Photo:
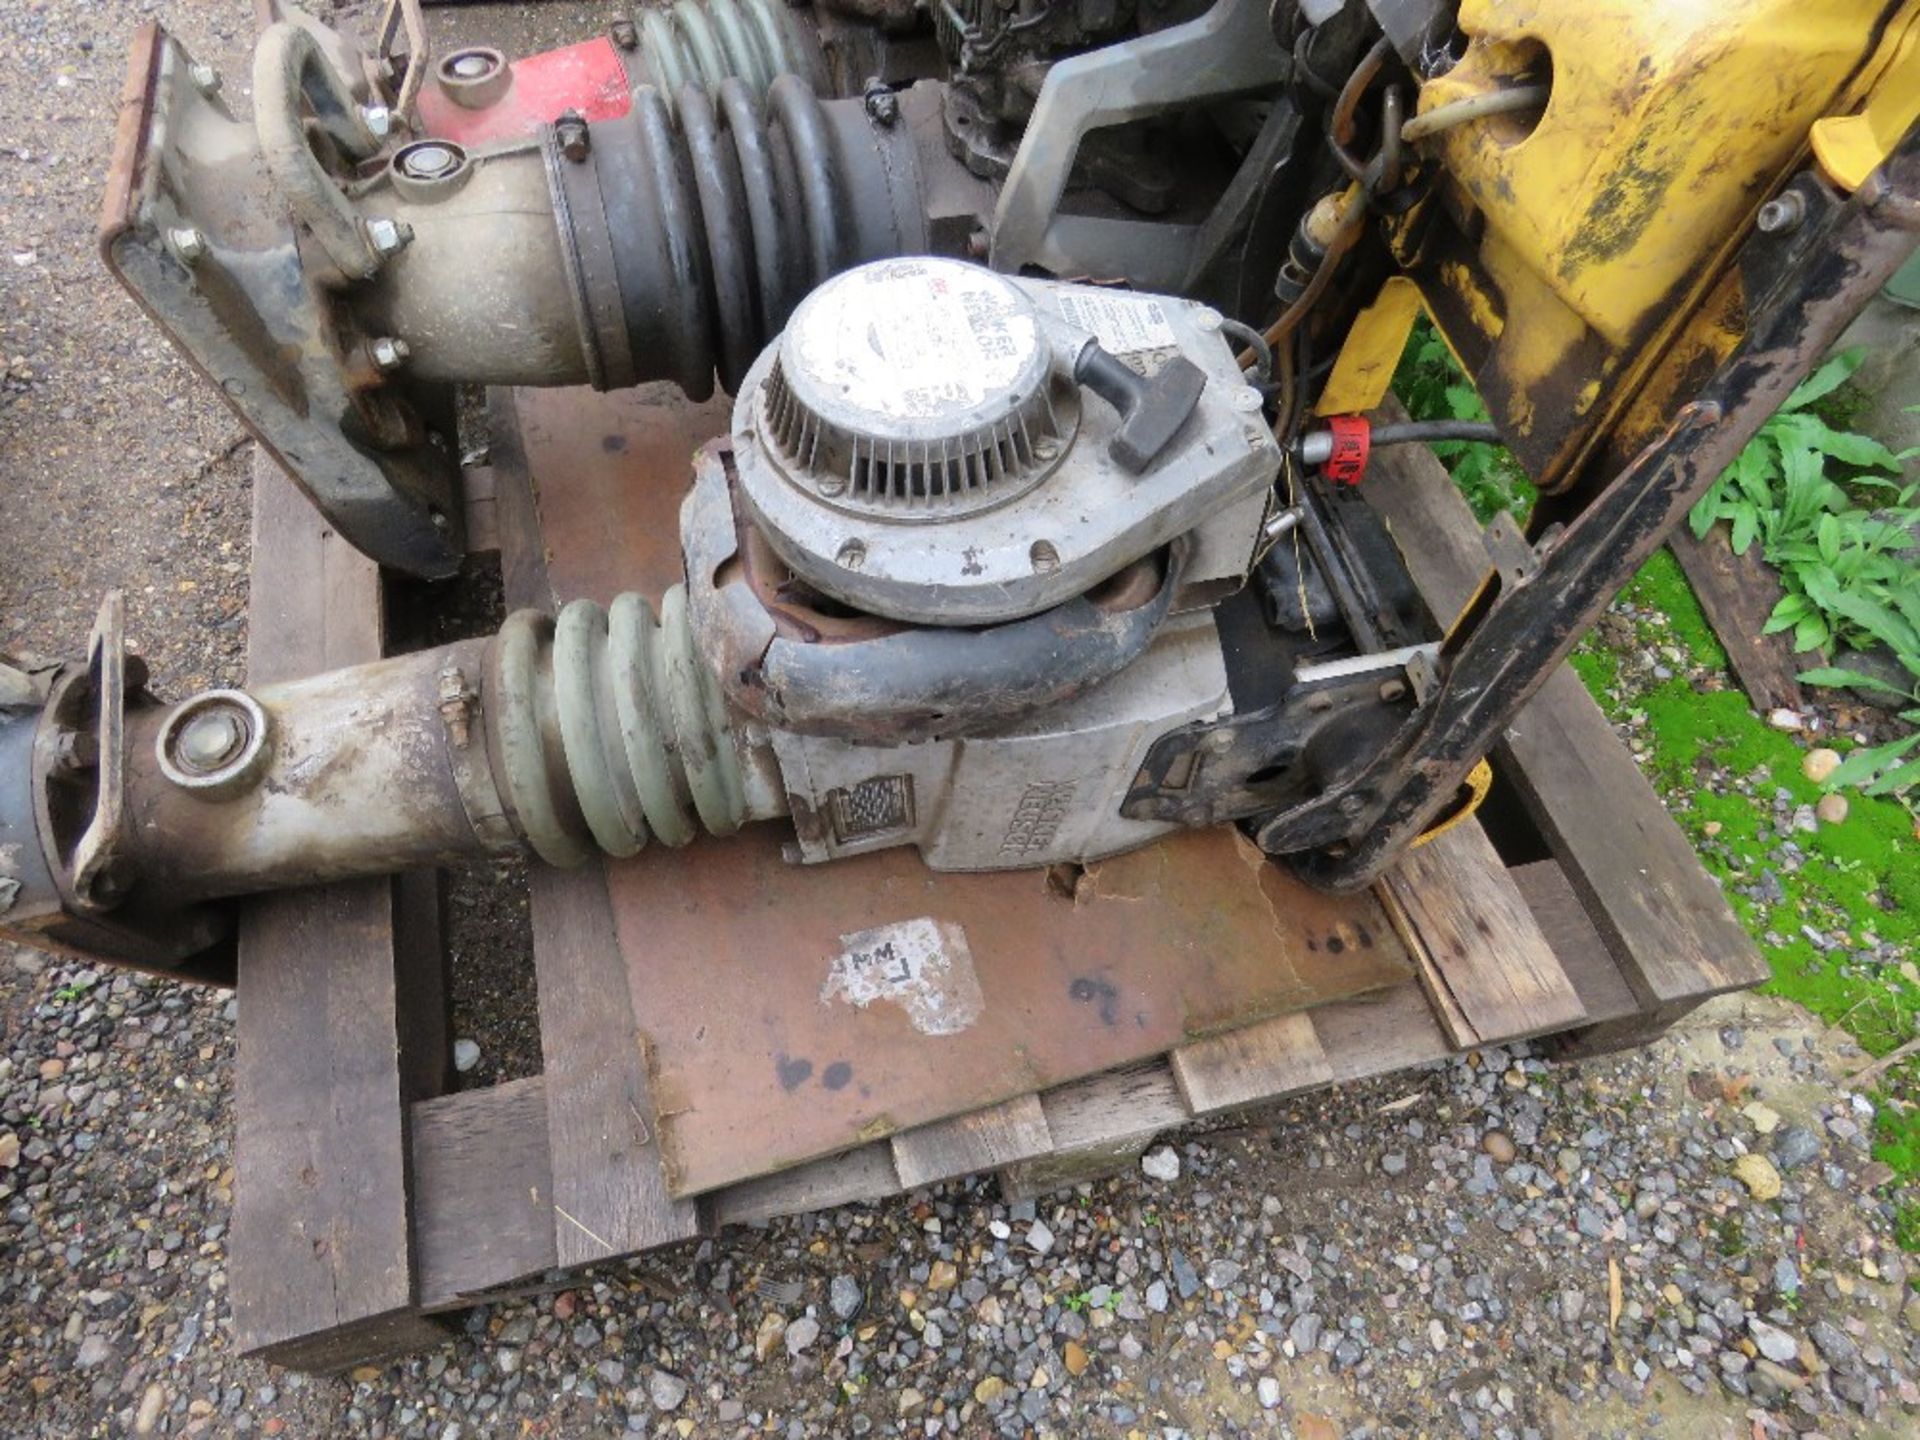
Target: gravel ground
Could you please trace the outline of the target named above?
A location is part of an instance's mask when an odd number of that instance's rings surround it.
[[[229,1349],[224,1243],[231,1196],[232,1005],[228,998],[19,952],[0,958],[0,1427],[5,1435],[565,1436],[668,1435],[1452,1436],[1911,1434],[1920,1410],[1920,1309],[1890,1238],[1885,1172],[1867,1157],[1867,1106],[1839,1082],[1863,1057],[1779,1001],[1720,1001],[1650,1051],[1575,1068],[1548,1066],[1523,1049],[1490,1052],[1287,1106],[1149,1155],[1138,1175],[1021,1207],[969,1185],[751,1230],[596,1274],[572,1289],[474,1311],[437,1353],[336,1380],[310,1380],[237,1359]],[[239,678],[244,646],[247,451],[234,424],[99,269],[90,240],[127,39],[145,7],[0,0],[0,475],[0,643],[13,650],[74,654],[104,588],[125,586],[139,645],[175,691]],[[466,1031],[482,1041],[477,1081],[537,1064],[508,872],[465,887],[482,898],[454,916]],[[251,19],[237,0],[180,0],[163,13],[200,57],[241,76]],[[542,5],[521,18],[437,10],[433,22],[519,47],[583,34],[578,10]]]

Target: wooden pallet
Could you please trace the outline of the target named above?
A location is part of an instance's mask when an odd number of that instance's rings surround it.
[[[738,1093],[704,1082],[691,1010],[740,1004],[740,987],[702,990],[681,952],[704,935],[718,957],[758,943],[748,981],[818,962],[812,934],[833,934],[879,870],[756,868],[739,872],[805,913],[781,954],[719,898],[689,891],[669,924],[659,916],[664,856],[565,873],[535,866],[530,891],[544,1071],[536,1077],[452,1094],[434,877],[341,886],[253,901],[244,915],[238,977],[237,1172],[230,1286],[238,1348],[300,1369],[333,1370],[432,1342],[436,1315],[606,1259],[685,1241],[721,1226],[877,1198],[991,1170],[1009,1196],[1033,1195],[1125,1167],[1158,1135],[1208,1116],[1526,1036],[1552,1035],[1567,1054],[1642,1042],[1709,996],[1760,981],[1764,964],[1580,682],[1564,672],[1517,718],[1495,760],[1506,812],[1457,827],[1416,852],[1372,895],[1336,903],[1295,890],[1264,862],[1209,867],[1221,907],[1257,908],[1258,931],[1217,931],[1210,955],[1166,926],[1142,986],[1157,1026],[1123,1042],[1086,1020],[1087,1046],[1020,1073],[1003,1062],[1022,1034],[997,1035],[953,1062],[966,1083],[915,1085],[910,1071],[934,1066],[923,1038],[817,1004],[807,1026],[854,1028],[897,1090],[839,1112],[818,1087],[803,1098],[828,1119],[802,1146],[773,1133],[754,1076],[788,1062],[775,1038],[727,1037]],[[470,486],[474,534],[500,537],[509,605],[644,585],[646,565],[675,563],[673,521],[695,430],[724,418],[663,396],[531,392],[496,408],[495,467]],[[256,681],[371,658],[384,648],[379,575],[330,533],[277,469],[256,470],[251,672]],[[1477,527],[1433,457],[1404,447],[1378,456],[1364,491],[1398,533],[1420,537],[1407,559],[1434,613],[1455,614],[1487,565]],[[1096,924],[1100,903],[1130,903],[1134,917],[1175,914],[1173,898],[1132,883],[1124,896],[1052,894],[1046,927],[979,946],[986,999],[1047,964],[1070,963]],[[884,884],[974,902],[895,856]],[[1041,904],[1038,877],[1003,877],[984,904]],[[1180,970],[1223,961],[1208,1010],[1178,984]],[[695,851],[703,868],[750,864],[738,841]],[[1058,997],[1034,987],[1021,1000],[1056,1029]],[[1358,946],[1330,965],[1325,939],[1365,934]],[[1243,858],[1230,836],[1183,841]]]

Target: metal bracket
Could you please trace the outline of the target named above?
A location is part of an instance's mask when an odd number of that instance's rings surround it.
[[[74,849],[71,862],[72,886],[76,902],[89,909],[107,909],[118,900],[111,868],[125,822],[125,719],[128,688],[123,593],[115,589],[105,595],[89,638],[88,669],[96,710],[95,739],[98,747],[96,796],[92,814]]]
[[[1091,250],[1107,252],[1106,270],[1115,247],[1100,243],[1104,227],[1139,223],[1074,217],[1070,228],[1055,216],[1079,150],[1089,131],[1209,100],[1247,93],[1281,82],[1289,72],[1290,60],[1275,41],[1264,0],[1219,0],[1207,13],[1190,22],[1119,44],[1102,47],[1054,64],[1049,71],[1008,174],[996,212],[989,262],[995,269],[1014,274],[1033,264],[1060,274],[1095,273],[1085,262]],[[1184,247],[1169,262],[1175,281],[1183,273],[1190,252]]]

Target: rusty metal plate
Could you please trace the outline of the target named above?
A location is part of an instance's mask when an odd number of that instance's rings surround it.
[[[794,867],[781,858],[782,826],[769,824],[676,852],[656,848],[607,867],[608,884],[656,1098],[658,1134],[675,1193],[692,1194],[803,1162],[897,1131],[1165,1052],[1187,1039],[1402,982],[1410,973],[1407,954],[1372,896],[1331,897],[1303,887],[1230,828],[1187,833],[1088,868],[975,875],[933,874],[910,849],[884,852],[820,867]],[[694,406],[663,387],[610,396],[581,391],[519,392],[515,398],[522,443],[536,487],[553,585],[562,599],[584,594],[605,602],[625,587],[657,591],[679,577],[677,515],[696,447],[725,425],[722,405]]]

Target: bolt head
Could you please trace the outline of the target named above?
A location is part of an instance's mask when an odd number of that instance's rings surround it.
[[[401,170],[411,179],[430,180],[443,178],[458,169],[461,163],[459,154],[451,147],[443,144],[427,143],[411,147],[404,151],[400,159]]]
[[[410,348],[405,341],[396,337],[381,336],[375,339],[370,346],[370,353],[377,368],[385,372],[397,371],[410,357]]]
[[[386,217],[378,217],[367,222],[366,229],[369,240],[376,252],[384,256],[396,253],[410,241],[412,233],[410,227]]]
[[[1245,413],[1259,412],[1264,402],[1260,392],[1249,386],[1243,386],[1233,389],[1231,396],[1232,408]]]
[[[189,78],[197,89],[204,95],[212,95],[220,91],[222,84],[222,78],[212,66],[203,62],[194,62],[189,69]]]
[[[451,62],[449,68],[456,77],[463,80],[474,80],[483,78],[492,72],[496,64],[490,56],[475,51],[456,56]]]
[[[206,254],[207,244],[203,233],[195,227],[177,227],[168,231],[167,238],[174,253],[184,264],[191,265],[199,261]]]
[[[203,774],[209,774],[221,768],[243,748],[247,737],[246,726],[238,715],[226,708],[213,708],[194,716],[181,729],[175,741],[175,759],[184,769]]]
[[[1805,215],[1805,200],[1798,192],[1789,191],[1765,203],[1757,214],[1756,225],[1763,233],[1774,234],[1788,233],[1798,227]]]
[[[393,119],[392,113],[387,106],[376,104],[363,107],[362,117],[368,129],[376,138],[383,139],[392,131]]]
[[[1234,742],[1234,738],[1231,732],[1226,730],[1218,730],[1207,737],[1206,748],[1215,753],[1223,753],[1231,749]]]
[[[638,47],[638,30],[631,19],[615,19],[610,28],[610,37],[615,45],[622,50],[632,50]]]

